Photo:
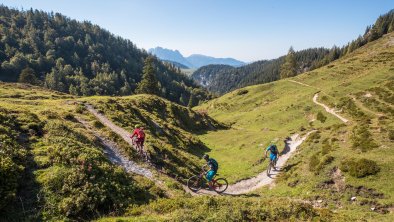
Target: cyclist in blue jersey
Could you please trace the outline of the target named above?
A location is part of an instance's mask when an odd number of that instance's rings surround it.
[[[271,160],[274,164],[274,168],[276,171],[276,162],[279,157],[279,152],[277,147],[274,143],[270,143],[272,144],[270,145],[266,148],[265,157],[266,159],[267,157],[268,152],[270,152],[270,162]]]
[[[208,179],[208,184],[211,189],[212,187],[212,181],[214,177],[217,173],[218,168],[219,166],[216,160],[212,158],[209,158],[209,155],[205,154],[203,157],[203,159],[207,161],[207,164],[203,166],[209,166],[210,169],[207,171],[206,176],[207,181]]]

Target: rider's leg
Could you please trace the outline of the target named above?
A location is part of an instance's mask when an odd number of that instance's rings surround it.
[[[212,170],[211,170],[209,171],[208,171],[206,175],[206,179],[208,180],[208,185],[210,189],[213,189],[213,183],[212,181],[215,174],[216,173]]]

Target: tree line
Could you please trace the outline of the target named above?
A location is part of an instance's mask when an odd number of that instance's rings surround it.
[[[191,105],[196,105],[201,101],[208,100],[212,96],[192,80],[181,73],[179,69],[170,64],[163,63],[143,50],[138,48],[129,40],[116,36],[94,24],[87,21],[79,22],[57,13],[48,13],[32,9],[25,11],[21,11],[0,5],[0,81],[16,82],[18,81],[46,87],[55,90],[81,96],[100,95],[130,95],[138,92],[139,85],[143,79],[144,66],[149,65],[157,83],[153,83],[157,88],[154,94],[158,95],[183,105],[188,105],[191,99]]]
[[[374,25],[367,27],[364,34],[342,47],[334,46],[330,49],[324,48],[314,48],[296,51],[291,46],[287,55],[271,60],[265,60],[259,61],[237,68],[220,65],[212,65],[201,67],[193,73],[192,78],[204,86],[210,91],[219,94],[223,94],[236,89],[251,85],[266,83],[278,80],[282,78],[288,78],[323,66],[350,53],[368,43],[377,39],[390,32],[394,31],[394,10],[392,10],[377,19]]]

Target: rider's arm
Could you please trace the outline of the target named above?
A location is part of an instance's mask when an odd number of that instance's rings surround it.
[[[265,154],[265,158],[267,158],[267,155],[269,150],[267,149],[266,148]]]
[[[202,170],[206,172],[207,172],[206,167],[209,165],[207,164],[206,164],[202,166]]]
[[[137,135],[137,134],[135,129],[130,137],[131,138],[132,138]]]

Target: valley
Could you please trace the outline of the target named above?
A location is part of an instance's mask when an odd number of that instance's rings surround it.
[[[378,18],[376,23],[387,29],[374,33],[374,27],[368,27],[365,35],[341,48],[335,47],[331,50],[315,48],[294,52],[274,60],[263,60],[237,68],[229,65],[208,65],[197,70],[200,84],[183,74],[177,66],[161,60],[130,42],[88,22],[79,22],[58,14],[30,10],[22,11],[0,6],[1,35],[0,46],[0,82],[0,221],[388,221],[394,221],[394,209],[394,52],[394,10]],[[205,186],[196,192],[188,188],[188,178],[201,173],[201,167],[206,163],[202,158],[205,153],[219,163],[218,177],[226,178],[230,186],[221,194]],[[269,159],[265,157],[266,148],[274,143],[280,151],[276,169],[267,174]],[[134,129],[143,126],[146,137],[143,151],[139,152],[130,136]],[[297,67],[286,68],[291,62],[298,63]],[[23,43],[27,37],[30,44]]]

